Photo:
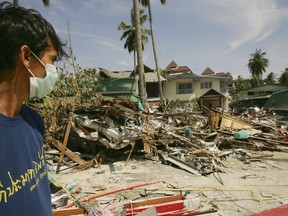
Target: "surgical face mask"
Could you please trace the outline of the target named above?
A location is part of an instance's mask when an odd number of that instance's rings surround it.
[[[45,67],[46,75],[44,78],[39,78],[34,75],[29,68],[27,68],[30,73],[31,73],[32,77],[30,77],[30,98],[35,97],[42,98],[50,93],[53,89],[57,80],[58,80],[58,76],[57,71],[55,66],[51,64],[48,64],[44,65],[44,64],[32,51],[32,53],[39,62]]]

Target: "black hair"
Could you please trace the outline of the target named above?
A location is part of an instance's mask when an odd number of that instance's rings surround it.
[[[0,3],[0,70],[6,68],[10,69],[14,68],[15,64],[15,53],[21,46],[25,45],[29,46],[32,51],[37,55],[42,51],[49,46],[48,42],[50,41],[53,47],[57,52],[59,61],[63,56],[67,56],[63,48],[64,44],[60,40],[51,24],[47,20],[43,18],[39,12],[33,9],[27,9],[23,7],[15,6],[8,2]]]

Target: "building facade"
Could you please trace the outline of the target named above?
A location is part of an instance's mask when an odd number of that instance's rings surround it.
[[[216,73],[208,67],[203,71],[201,75],[194,74],[187,66],[179,66],[173,61],[165,68],[165,77],[167,80],[167,82],[163,83],[163,87],[164,97],[169,100],[189,101],[194,99],[198,99],[200,107],[204,106],[210,108],[215,108],[220,107],[225,110],[227,110],[229,106],[229,96],[230,84],[233,77],[228,73]]]

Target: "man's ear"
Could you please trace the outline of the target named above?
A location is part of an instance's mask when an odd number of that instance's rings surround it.
[[[31,61],[31,52],[30,48],[26,45],[22,45],[24,46],[21,46],[19,54],[19,58],[26,67],[29,68]]]

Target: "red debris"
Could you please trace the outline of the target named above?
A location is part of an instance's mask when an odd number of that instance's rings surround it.
[[[284,205],[284,206],[279,207],[268,210],[258,213],[251,215],[249,216],[287,216],[288,214],[288,205]]]

